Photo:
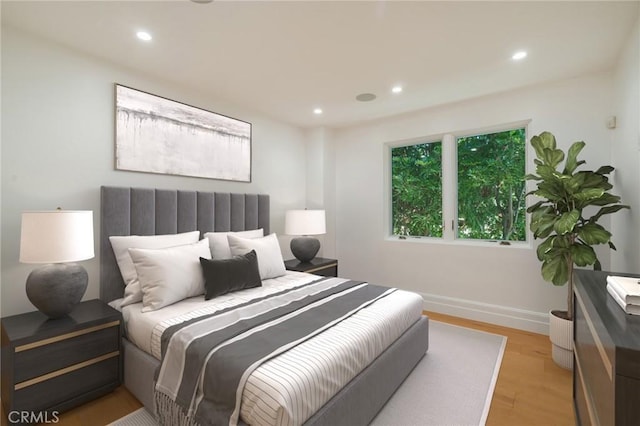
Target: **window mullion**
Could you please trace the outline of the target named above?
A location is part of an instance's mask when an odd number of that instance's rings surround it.
[[[444,227],[443,232],[443,240],[454,241],[457,230],[456,212],[457,198],[457,158],[456,140],[455,135],[447,134],[443,136],[442,145],[442,202]]]

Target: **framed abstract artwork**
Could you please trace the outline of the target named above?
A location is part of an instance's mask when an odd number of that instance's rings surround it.
[[[116,169],[247,182],[251,182],[251,124],[246,122],[116,84]]]

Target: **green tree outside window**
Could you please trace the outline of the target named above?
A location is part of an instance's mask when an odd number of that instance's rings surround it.
[[[526,133],[524,127],[500,132],[460,137],[455,139],[457,160],[457,168],[454,174],[457,179],[457,192],[453,197],[457,202],[457,216],[454,220],[457,225],[455,237],[461,239],[516,241],[526,241],[525,164]],[[446,225],[443,215],[443,141],[438,141],[391,148],[392,183],[392,231],[394,235],[407,236],[422,236],[443,238],[444,226],[451,226],[448,218]]]
[[[458,170],[458,238],[482,239],[486,240],[521,241],[526,240],[525,193],[525,150],[526,140],[524,128],[494,133],[457,138]]]

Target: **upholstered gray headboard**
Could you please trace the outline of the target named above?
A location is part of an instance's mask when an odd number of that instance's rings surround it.
[[[203,234],[207,232],[239,231],[263,228],[266,236],[269,232],[270,210],[269,195],[208,192],[102,186],[101,190],[100,265],[100,298],[106,302],[122,297],[124,292],[124,284],[108,237],[114,235],[151,235],[172,234],[198,230]]]

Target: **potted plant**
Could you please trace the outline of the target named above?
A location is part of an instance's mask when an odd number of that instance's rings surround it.
[[[585,170],[576,170],[586,161],[578,160],[578,155],[586,144],[582,141],[573,143],[567,152],[563,169],[558,169],[565,158],[564,152],[556,147],[555,136],[547,131],[530,139],[536,154],[536,174],[528,174],[525,179],[537,181],[537,188],[527,194],[542,198],[526,210],[531,214],[530,228],[535,239],[544,239],[537,249],[537,257],[542,262],[541,271],[543,279],[557,286],[567,285],[567,311],[550,311],[550,338],[553,344],[552,355],[555,362],[565,368],[571,369],[573,362],[573,328],[572,324],[573,302],[573,278],[574,266],[592,266],[597,270],[602,268],[592,246],[599,244],[608,244],[610,248],[616,250],[611,240],[612,234],[596,222],[604,215],[616,212],[629,206],[620,204],[620,197],[607,192],[612,188],[607,176],[615,169],[610,166],[603,166],[595,171]],[[593,206],[599,209],[591,216],[587,217],[586,208]]]

